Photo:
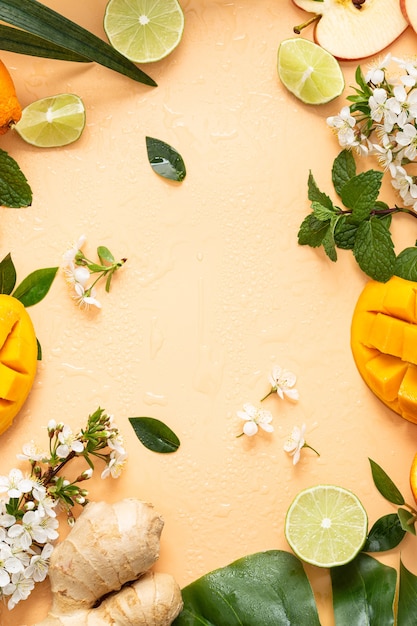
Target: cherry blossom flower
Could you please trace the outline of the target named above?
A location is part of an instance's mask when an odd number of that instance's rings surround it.
[[[295,402],[299,399],[299,394],[296,388],[294,387],[296,383],[296,375],[290,371],[275,364],[269,376],[269,381],[271,385],[271,390],[260,400],[262,401],[275,392],[281,399],[287,398]]]
[[[19,498],[25,493],[30,492],[34,484],[32,480],[23,476],[21,470],[17,469],[12,469],[7,476],[0,476],[0,493],[5,493],[6,491],[9,498]]]
[[[74,286],[75,292],[74,298],[79,306],[82,308],[89,308],[90,306],[94,306],[100,309],[102,305],[95,296],[96,292],[94,288],[85,289],[81,283],[76,282]]]
[[[110,461],[101,474],[101,478],[104,479],[111,475],[114,478],[118,478],[124,468],[126,461],[127,457],[126,453],[119,454],[115,449],[110,455]]]
[[[274,431],[272,424],[272,415],[269,411],[255,407],[255,406],[249,403],[245,403],[243,407],[243,411],[238,411],[236,415],[246,422],[243,426],[243,432],[237,436],[241,436],[244,434],[248,436],[252,436],[258,433],[259,427],[266,432],[270,433]]]
[[[57,448],[56,452],[59,458],[65,458],[69,455],[71,451],[78,453],[84,452],[84,446],[82,442],[77,439],[73,433],[71,428],[66,424],[59,433],[58,437],[60,444]]]
[[[49,565],[49,560],[54,548],[52,544],[46,543],[43,547],[40,554],[36,554],[30,558],[30,562],[28,566],[25,571],[25,576],[30,577],[36,582],[42,582],[46,577],[48,573]]]
[[[303,424],[300,429],[298,426],[294,427],[290,435],[284,445],[284,451],[290,454],[293,458],[293,464],[295,465],[299,462],[302,448],[309,448],[315,452],[319,457],[320,455],[316,450],[306,443],[305,438],[306,424]]]

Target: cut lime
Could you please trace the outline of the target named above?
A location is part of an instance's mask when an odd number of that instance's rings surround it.
[[[145,63],[157,61],[168,55],[180,42],[184,27],[184,14],[177,0],[111,0],[107,3],[104,19],[104,29],[112,46],[127,58],[136,63]]]
[[[60,94],[35,101],[23,109],[20,121],[13,127],[25,141],[35,146],[47,148],[64,146],[75,141],[80,137],[85,125],[85,110],[82,100],[74,94]]]
[[[299,99],[308,104],[323,104],[332,100],[341,94],[345,85],[344,77],[338,61],[327,51],[318,45],[308,40],[301,38],[293,38],[282,41],[278,49],[278,62],[277,66],[279,78],[285,87]]]
[[[368,523],[366,511],[358,498],[350,491],[340,487],[331,485],[319,485],[304,490],[299,493],[291,504],[287,513],[285,524],[285,533],[287,541],[296,555],[305,562],[322,567],[331,567],[340,565],[350,562],[360,551],[366,540]]]

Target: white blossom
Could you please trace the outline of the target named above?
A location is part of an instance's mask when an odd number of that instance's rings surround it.
[[[243,435],[252,436],[256,434],[260,428],[267,432],[273,432],[272,419],[272,415],[269,411],[255,407],[255,406],[249,403],[245,403],[243,407],[243,411],[238,411],[237,414],[245,422],[243,426]]]
[[[285,397],[294,401],[299,400],[299,393],[295,387],[296,381],[296,375],[288,370],[275,365],[272,369],[269,379],[272,386],[272,390],[276,392],[278,396],[282,399]]]
[[[300,458],[301,449],[305,446],[305,439],[304,437],[306,429],[306,424],[303,424],[301,429],[297,426],[294,427],[291,434],[288,438],[284,445],[284,450],[292,456],[293,456],[293,464],[296,465]]]
[[[46,459],[48,456],[46,452],[37,445],[34,441],[30,441],[22,446],[22,453],[16,455],[19,460],[40,461]]]
[[[29,478],[25,478],[20,470],[15,468],[9,472],[8,476],[0,476],[0,493],[4,493],[6,492],[9,498],[19,498],[25,493],[30,492],[33,486],[33,481]]]
[[[77,241],[64,253],[63,257],[65,264],[69,265],[75,261],[75,257],[86,241],[86,235],[81,235]]]
[[[22,600],[27,599],[34,587],[34,582],[33,578],[25,577],[24,573],[20,572],[12,575],[11,582],[4,587],[3,590],[4,595],[11,595],[7,605],[9,610],[11,610]]]
[[[90,306],[94,306],[101,309],[101,304],[95,296],[96,294],[95,289],[91,288],[86,290],[81,283],[76,282],[74,286],[75,294],[74,298],[79,306],[82,308],[89,308]]]
[[[60,441],[60,445],[57,448],[56,452],[59,458],[65,458],[69,455],[72,450],[77,453],[81,453],[84,451],[84,447],[83,443],[76,438],[76,435],[74,435],[70,426],[64,425],[62,429],[58,434],[58,440]]]
[[[36,554],[32,556],[29,564],[25,571],[25,577],[31,577],[36,582],[42,582],[46,577],[48,573],[49,565],[49,560],[54,548],[52,544],[48,543],[44,545],[44,546],[40,554]]]
[[[104,469],[101,474],[101,478],[104,479],[111,475],[114,478],[118,478],[124,468],[125,462],[126,464],[127,454],[125,453],[120,454],[115,450],[110,453],[110,459],[108,464]]]

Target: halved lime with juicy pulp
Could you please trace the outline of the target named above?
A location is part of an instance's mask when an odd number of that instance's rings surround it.
[[[48,148],[64,146],[78,140],[84,128],[86,116],[83,102],[76,94],[59,94],[35,101],[23,109],[20,121],[13,127],[26,142],[38,147]]]
[[[341,94],[345,86],[344,76],[338,61],[327,51],[318,45],[308,40],[296,37],[282,41],[278,50],[278,62],[277,67],[279,78],[284,86],[299,99],[308,104],[323,104],[332,100]]]
[[[361,550],[366,540],[368,523],[366,511],[357,496],[347,489],[331,485],[319,485],[301,491],[296,497],[288,509],[285,524],[285,536],[294,553],[305,562],[322,567],[330,567],[337,566],[350,562]]]
[[[157,61],[168,55],[179,43],[182,37],[184,26],[184,14],[177,0],[111,0],[107,3],[104,19],[104,29],[111,45],[118,51],[133,62],[144,63]]]

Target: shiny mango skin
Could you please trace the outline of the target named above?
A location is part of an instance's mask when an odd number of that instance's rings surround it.
[[[23,304],[13,296],[0,294],[0,435],[11,426],[13,420],[23,405],[33,385],[37,367],[37,343],[36,336],[32,321]]]
[[[360,295],[353,313],[351,329],[351,348],[355,363],[364,381],[379,399],[390,408],[410,422],[417,423],[417,283],[394,276],[385,283],[369,281]]]

